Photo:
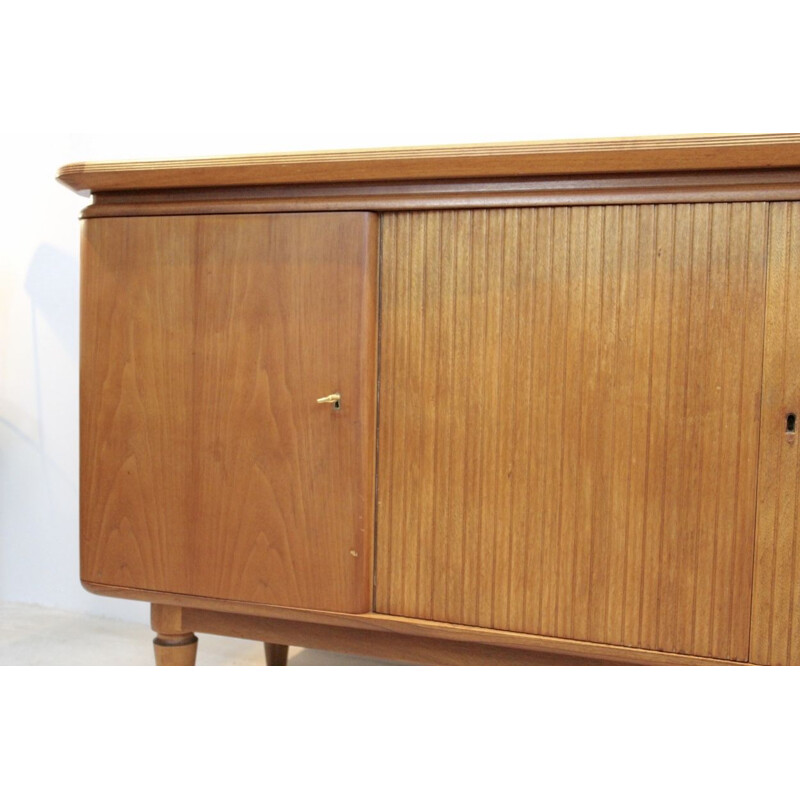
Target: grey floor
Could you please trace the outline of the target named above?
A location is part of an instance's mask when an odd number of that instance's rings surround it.
[[[101,665],[106,666],[129,665],[153,665],[152,632],[146,625],[31,605],[0,603],[0,666],[17,665]],[[264,666],[264,649],[261,643],[203,634],[199,634],[197,666]],[[289,666],[388,666],[400,663],[294,647],[289,650]]]

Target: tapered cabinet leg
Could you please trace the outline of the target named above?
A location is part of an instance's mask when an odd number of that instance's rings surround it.
[[[198,640],[193,632],[185,630],[182,608],[175,606],[167,606],[152,604],[151,609],[151,627],[157,634],[154,640],[155,661],[157,666],[195,666]]]
[[[158,635],[154,640],[155,661],[157,666],[194,666],[196,661],[197,645],[198,640],[192,633],[185,636]]]
[[[288,657],[288,646],[279,644],[265,643],[264,645],[265,649],[266,661],[267,666],[286,666]]]

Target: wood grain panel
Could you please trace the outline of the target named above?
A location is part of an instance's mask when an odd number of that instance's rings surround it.
[[[377,578],[376,611],[396,615],[738,660],[747,660],[754,528],[768,205],[760,203],[553,208],[384,214],[382,268],[381,424],[379,434]]]
[[[262,603],[355,612],[371,608],[375,420],[377,221],[371,214],[351,213],[226,217],[96,220],[85,223],[83,278],[82,428],[82,576],[84,580]],[[316,404],[316,398],[340,391],[342,409]]]
[[[800,415],[800,374],[793,360],[800,346],[800,203],[775,203],[770,208],[770,226],[763,384],[762,431],[759,466],[759,497],[751,640],[751,661],[762,664],[800,664],[800,532],[800,457],[796,433],[787,432],[788,414]]]
[[[192,350],[191,339],[194,326],[194,274],[197,220],[192,218],[86,221],[82,222],[80,410],[81,442],[80,548],[81,578],[141,587],[189,586],[188,548],[191,534],[187,523],[191,501]]]

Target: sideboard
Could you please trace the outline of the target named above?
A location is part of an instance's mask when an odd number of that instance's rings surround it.
[[[81,221],[81,580],[88,591],[151,602],[157,664],[194,664],[198,632],[265,641],[268,664],[285,664],[288,644],[443,664],[800,664],[800,464],[797,439],[800,375],[791,355],[800,351],[800,134],[640,138],[265,155],[179,161],[73,164],[60,169],[59,180],[92,198]]]

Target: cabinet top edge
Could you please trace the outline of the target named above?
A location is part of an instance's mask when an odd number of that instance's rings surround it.
[[[751,169],[800,167],[800,133],[772,134],[706,134],[628,138],[568,140],[302,152],[200,158],[181,160],[71,163],[62,167],[57,174],[57,179],[79,193],[122,190],[334,183],[512,177]]]

